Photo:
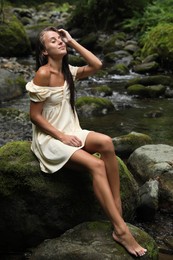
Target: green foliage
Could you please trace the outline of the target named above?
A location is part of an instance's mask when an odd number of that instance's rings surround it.
[[[173,65],[173,24],[163,23],[159,23],[157,26],[152,28],[142,39],[143,47],[142,52],[142,56],[145,57],[153,53],[158,53],[160,58],[161,63],[166,66]]]
[[[124,30],[125,29],[131,30],[136,31],[134,30],[139,31],[140,29],[141,34],[145,32],[150,30],[152,27],[156,26],[160,23],[172,23],[173,21],[173,11],[172,13],[173,0],[163,0],[165,1],[159,0],[157,0],[152,3],[147,5],[144,10],[143,14],[136,12],[135,11],[134,16],[132,19],[128,19],[124,21],[123,26]]]
[[[144,8],[151,0],[116,0],[84,0],[82,1],[78,0],[76,5],[76,9],[74,11],[70,21],[69,25],[74,26],[78,26],[79,24],[84,25],[85,29],[85,33],[87,31],[99,30],[98,29],[110,31],[114,28],[114,24],[121,21],[125,18],[132,17],[134,12],[139,12],[141,13]]]

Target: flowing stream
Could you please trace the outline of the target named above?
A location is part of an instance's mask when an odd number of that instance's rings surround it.
[[[173,119],[172,109],[173,99],[158,98],[156,99],[143,99],[129,96],[126,92],[125,83],[129,78],[135,77],[138,75],[132,74],[127,76],[119,76],[115,75],[110,77],[104,78],[102,80],[95,78],[89,79],[89,81],[84,81],[79,84],[77,88],[77,95],[80,96],[88,95],[93,84],[94,85],[107,85],[113,90],[113,94],[110,98],[113,103],[115,108],[114,112],[107,115],[91,117],[86,118],[82,117],[79,119],[83,128],[90,129],[110,135],[111,137],[115,137],[127,134],[133,131],[147,134],[151,137],[154,143],[160,143],[173,145],[173,135],[172,131]],[[165,216],[159,213],[154,223],[137,223],[141,227],[154,237],[157,237],[156,242],[163,244],[159,241],[164,233],[172,235],[170,230],[173,230],[172,216]],[[12,107],[28,112],[29,110],[29,98],[27,93],[23,97],[9,102],[4,102],[0,107]],[[159,258],[161,260],[168,260],[173,259],[173,255],[165,254],[165,252],[161,252]],[[159,226],[165,227],[161,230],[157,227]]]
[[[91,129],[108,134],[112,137],[114,137],[127,134],[132,131],[143,133],[149,135],[152,139],[154,143],[162,143],[166,144],[173,145],[173,137],[172,128],[170,127],[173,123],[173,116],[172,111],[173,99],[167,99],[163,98],[151,99],[146,98],[146,99],[137,98],[127,95],[126,90],[124,87],[127,77],[135,77],[138,75],[133,74],[125,77],[123,76],[115,76],[107,81],[106,85],[110,86],[113,90],[113,96],[110,97],[115,107],[115,111],[110,114],[102,116],[86,118],[80,118],[82,126]],[[83,96],[86,93],[82,93]],[[106,82],[101,82],[104,84]]]

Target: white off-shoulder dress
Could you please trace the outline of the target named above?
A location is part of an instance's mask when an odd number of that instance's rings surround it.
[[[74,114],[71,108],[70,101],[70,93],[68,85],[66,81],[63,86],[52,87],[46,86],[38,86],[34,84],[32,80],[26,84],[26,89],[29,93],[31,100],[35,102],[44,102],[43,111],[42,113],[44,117],[48,121],[56,128],[60,131],[66,134],[72,135],[76,135],[82,142],[82,146],[78,147],[69,146],[47,134],[41,131],[37,126],[33,124],[33,131],[31,149],[34,153],[38,159],[40,163],[40,167],[43,172],[49,173],[53,173],[57,171],[62,168],[72,155],[76,151],[84,146],[87,135],[91,131],[87,130],[81,129],[78,117],[76,113]],[[74,81],[75,79],[78,67],[76,67],[69,65],[70,70],[72,74]]]

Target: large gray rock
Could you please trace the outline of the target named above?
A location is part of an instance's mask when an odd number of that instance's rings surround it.
[[[24,87],[26,83],[23,76],[15,73],[9,70],[8,70],[1,68],[0,69],[0,76],[1,74],[0,81],[0,94],[1,92],[0,98],[0,102],[3,101],[10,100],[16,98],[20,96],[24,93]]]
[[[61,237],[54,239],[45,241],[36,248],[31,257],[30,260],[63,260],[65,259],[76,260],[130,260],[135,258],[127,252],[122,246],[115,242],[112,238],[112,228],[109,222],[88,222],[79,225],[63,234]],[[138,228],[128,224],[131,231],[141,245],[148,249],[148,253],[141,258],[144,260],[154,260],[158,259],[158,251],[157,246],[155,242],[147,233],[143,231]]]
[[[58,236],[67,230],[82,222],[105,218],[102,210],[96,200],[93,192],[91,179],[88,173],[84,172],[75,172],[64,170],[51,175],[41,173],[39,165],[37,160],[30,150],[30,142],[26,141],[18,141],[8,143],[0,148],[0,235],[0,250],[23,250],[27,247],[31,247],[35,246],[45,239]],[[138,201],[137,193],[138,187],[132,175],[122,161],[118,158],[121,180],[121,188],[124,216],[125,220],[129,221],[133,220]]]
[[[153,61],[152,62],[144,63],[134,66],[133,70],[135,71],[133,72],[140,73],[144,73],[153,72],[157,71],[157,70],[159,66],[159,64],[157,62]]]
[[[139,180],[143,183],[147,181],[152,178],[153,179],[159,179],[159,208],[168,212],[173,212],[173,147],[168,145],[162,144],[157,144],[155,145],[145,145],[138,148],[131,154],[128,160],[128,166],[131,171]]]
[[[152,221],[155,217],[156,213],[158,209],[159,191],[159,187],[158,189],[159,184],[158,180],[154,180],[150,179],[150,180],[140,187],[139,191],[139,195],[140,201],[139,206],[137,210],[137,217],[143,221]]]

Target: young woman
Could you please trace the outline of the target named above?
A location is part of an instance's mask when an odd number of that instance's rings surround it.
[[[30,117],[33,124],[33,139],[31,148],[40,162],[41,171],[49,173],[53,173],[64,167],[76,167],[87,170],[92,176],[94,192],[101,205],[109,218],[114,228],[112,236],[114,240],[124,246],[128,252],[136,256],[143,256],[147,250],[142,247],[137,243],[123,219],[120,194],[120,185],[117,160],[115,155],[113,143],[111,138],[103,134],[91,131],[81,129],[76,112],[74,104],[74,80],[84,78],[90,76],[102,67],[102,63],[95,55],[79,44],[76,40],[72,38],[68,32],[63,29],[57,29],[53,27],[47,27],[40,34],[38,40],[36,60],[37,66],[37,71],[34,78],[31,82],[27,83],[26,88],[30,94]],[[75,67],[68,64],[67,55],[67,45],[71,47],[85,59],[87,66]],[[101,159],[96,158],[91,154],[98,151],[101,155]]]

